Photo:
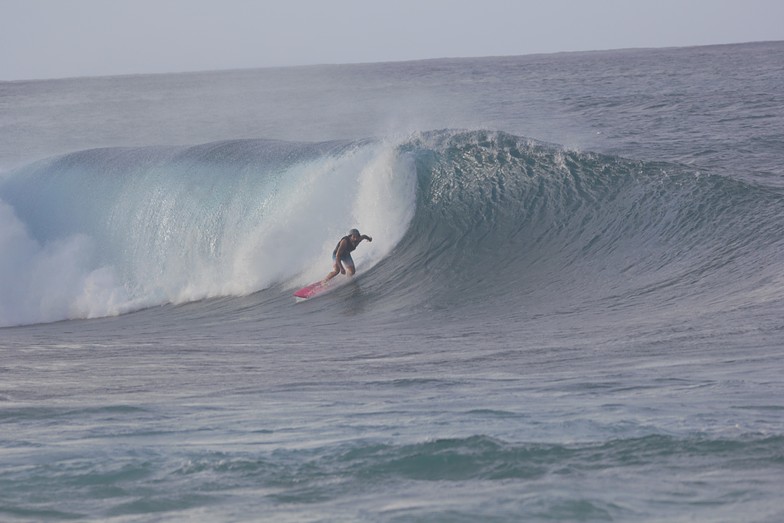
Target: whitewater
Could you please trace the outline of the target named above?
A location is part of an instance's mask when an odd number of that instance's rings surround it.
[[[3,521],[780,521],[784,516],[784,381],[781,362],[784,330],[784,43],[771,42],[724,46],[13,82],[0,83],[0,515]],[[334,243],[354,226],[374,238],[354,251],[358,275],[327,294],[297,305],[291,293],[329,273]]]

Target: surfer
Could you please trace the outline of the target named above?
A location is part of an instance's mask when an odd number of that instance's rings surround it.
[[[333,271],[329,273],[323,281],[325,283],[332,279],[338,274],[344,274],[348,273],[348,276],[353,276],[355,272],[355,266],[350,253],[364,240],[372,242],[372,237],[365,235],[361,235],[357,229],[351,229],[347,235],[341,238],[334,250],[332,255],[333,261]]]

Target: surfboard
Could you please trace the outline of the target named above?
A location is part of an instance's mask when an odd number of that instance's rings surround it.
[[[294,293],[295,301],[300,302],[312,298],[327,291],[330,287],[330,284],[322,281],[318,281],[300,289]]]

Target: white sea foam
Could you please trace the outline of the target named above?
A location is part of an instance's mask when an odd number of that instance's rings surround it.
[[[161,303],[182,303],[211,297],[248,294],[287,281],[291,286],[325,275],[330,269],[329,257],[335,243],[350,228],[357,227],[375,239],[356,252],[363,271],[375,264],[393,248],[405,232],[413,215],[415,196],[415,175],[412,162],[398,154],[394,143],[355,144],[340,151],[293,163],[266,176],[226,174],[244,168],[229,161],[214,171],[191,162],[171,163],[169,159],[148,170],[117,174],[102,173],[100,185],[81,172],[69,179],[74,185],[48,197],[69,214],[82,216],[66,228],[57,222],[59,216],[35,216],[42,238],[35,236],[7,202],[0,207],[0,248],[9,255],[2,259],[0,311],[0,326],[112,315]],[[106,162],[100,151],[80,157],[84,171]],[[57,161],[41,175],[56,177]],[[123,153],[142,156],[147,153],[142,149]],[[34,180],[27,191],[37,190]]]

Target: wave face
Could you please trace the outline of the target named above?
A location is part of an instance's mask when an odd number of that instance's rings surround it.
[[[784,205],[779,193],[675,164],[638,161],[575,151],[498,132],[468,131],[433,131],[394,141],[376,140],[297,143],[263,140],[228,141],[191,147],[158,147],[88,150],[40,162],[7,174],[0,182],[0,249],[7,254],[0,268],[0,326],[113,315],[165,303],[181,303],[219,296],[242,296],[273,287],[277,293],[326,274],[333,245],[352,226],[375,237],[358,250],[355,257],[378,313],[416,313],[445,307],[498,317],[535,305],[541,313],[628,309],[676,315],[699,306],[701,313],[740,309],[779,299],[784,285],[779,254],[784,245],[778,224]]]
[[[501,133],[471,132],[462,133],[438,132],[420,137],[400,149],[415,152],[419,183],[417,215],[392,264],[395,277],[407,282],[406,294],[416,291],[432,304],[466,305],[473,315],[484,312],[503,321],[519,318],[520,309],[536,309],[540,314],[576,312],[605,313],[611,320],[613,311],[634,309],[645,315],[659,312],[675,317],[679,315],[734,310],[778,300],[784,285],[780,255],[784,242],[779,225],[784,206],[780,195],[759,187],[676,164],[634,161],[612,156],[572,151]]]

